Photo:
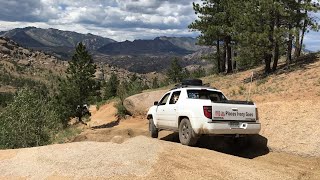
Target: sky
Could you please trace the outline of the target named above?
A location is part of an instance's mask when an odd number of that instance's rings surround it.
[[[106,37],[119,41],[139,39],[150,39],[159,36],[187,36],[196,37],[199,33],[190,31],[187,26],[197,18],[192,8],[192,2],[196,0],[0,0],[0,31],[3,31],[21,27],[33,26],[41,28],[54,28],[62,30],[74,31],[81,33],[89,33]],[[306,48],[313,51],[320,50],[320,33],[316,32],[311,32],[306,35],[305,42]]]

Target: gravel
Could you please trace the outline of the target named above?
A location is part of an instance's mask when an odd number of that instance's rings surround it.
[[[140,136],[129,140],[121,144],[116,144],[108,142],[103,143],[97,142],[85,142],[51,145],[50,146],[22,149],[18,150],[15,156],[11,158],[6,158],[0,159],[0,177],[27,177],[31,179],[43,179],[57,175],[64,177],[72,177],[77,179],[81,177],[104,177],[104,178],[116,176],[144,176],[151,172],[153,164],[157,162],[158,154],[163,150],[163,146],[149,138],[142,136]],[[9,151],[0,151],[0,154],[7,154]]]
[[[260,103],[258,105],[260,117],[262,125],[262,129],[260,134],[264,136],[268,139],[268,147],[270,147],[272,151],[283,152],[300,155],[301,156],[307,156],[320,157],[320,153],[319,149],[320,145],[320,130],[319,126],[320,108],[320,103],[318,98],[313,100],[299,100],[291,101],[287,102],[283,101]]]

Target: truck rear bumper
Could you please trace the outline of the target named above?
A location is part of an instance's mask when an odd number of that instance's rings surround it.
[[[259,133],[261,129],[261,125],[260,123],[252,122],[239,122],[239,125],[234,126],[229,122],[214,122],[210,123],[206,123],[202,125],[204,126],[199,128],[194,128],[195,133],[198,134],[221,134],[246,134],[259,134]]]

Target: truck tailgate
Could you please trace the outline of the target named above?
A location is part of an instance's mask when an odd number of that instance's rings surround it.
[[[238,104],[234,103],[230,103],[224,102],[226,103],[212,103],[212,119],[215,120],[234,121],[256,121],[256,106],[253,104],[248,103]]]

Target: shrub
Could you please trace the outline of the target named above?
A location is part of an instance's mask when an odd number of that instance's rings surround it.
[[[246,93],[246,88],[242,85],[240,85],[239,88],[238,92],[241,96],[242,95]]]
[[[10,74],[11,73],[5,74],[1,72],[0,75],[0,81],[1,85],[9,85],[15,87],[22,87],[27,86],[31,87],[38,86],[43,86],[43,83],[27,78],[21,77],[17,77]]]
[[[115,106],[117,110],[117,116],[120,118],[124,118],[128,113],[122,102],[119,102],[115,104]]]
[[[152,80],[152,89],[156,89],[160,87],[158,78],[156,77],[155,76]]]
[[[59,92],[55,97],[53,101],[54,106],[59,113],[59,118],[64,126],[65,127],[67,127],[68,123],[70,117],[74,117],[76,115],[76,111],[77,105],[79,105],[83,103],[80,95],[80,91],[75,84],[75,82],[63,80],[61,80],[59,84]]]
[[[200,78],[206,76],[206,72],[204,68],[200,67],[196,68],[191,74],[191,77],[194,78]]]
[[[104,99],[106,99],[106,100],[116,96],[117,94],[117,89],[119,85],[119,81],[117,75],[114,73],[112,73],[110,78],[106,84],[105,83],[104,92]]]
[[[5,109],[0,115],[0,148],[20,148],[38,146],[45,145],[50,143],[51,136],[61,127],[59,121],[59,117],[51,104],[47,99],[41,92],[32,90],[28,88],[24,88],[17,92],[17,93],[13,100]]]
[[[71,127],[68,127],[60,131],[52,138],[54,143],[59,143],[59,144],[68,142],[72,139],[78,135],[82,132],[82,130],[75,127],[69,126]]]
[[[12,101],[14,95],[12,94],[14,93],[6,93],[0,92],[0,108],[2,107],[6,107],[8,103]]]

